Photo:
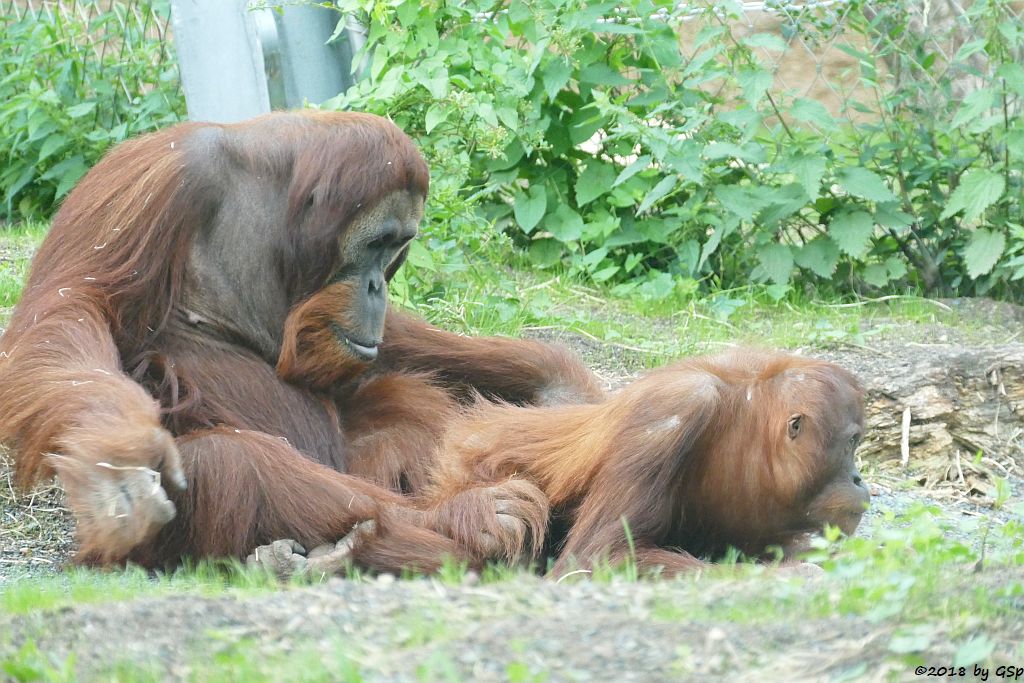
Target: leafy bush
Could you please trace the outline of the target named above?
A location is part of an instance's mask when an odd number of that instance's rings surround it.
[[[369,75],[329,105],[386,113],[419,141],[434,169],[432,253],[456,243],[475,248],[492,240],[511,240],[533,266],[558,269],[621,293],[655,299],[708,286],[719,289],[760,281],[781,297],[795,281],[844,291],[907,287],[934,294],[1019,293],[1024,272],[1024,227],[1019,223],[1024,124],[1015,113],[1024,97],[1024,68],[1019,63],[1024,33],[1007,0],[977,0],[966,16],[975,37],[943,60],[934,35],[910,30],[909,4],[892,0],[841,3],[842,25],[825,8],[784,29],[807,40],[830,41],[842,30],[865,36],[872,52],[844,46],[859,61],[860,81],[878,102],[847,102],[859,115],[839,118],[818,102],[779,91],[763,55],[793,49],[778,33],[734,34],[729,19],[741,11],[736,2],[715,2],[696,18],[703,27],[683,51],[677,30],[689,11],[673,2],[646,0],[588,3],[577,0],[516,0],[506,3],[343,0],[339,6],[368,25]],[[958,100],[954,93],[966,72],[981,83]]]
[[[0,10],[0,154],[5,161],[0,169],[0,214],[10,219],[46,216],[82,175],[111,146],[129,136],[173,123],[183,117],[184,102],[179,89],[176,63],[158,29],[166,26],[169,9],[166,2],[133,1],[103,3],[90,2],[45,4],[38,14],[7,2]]]

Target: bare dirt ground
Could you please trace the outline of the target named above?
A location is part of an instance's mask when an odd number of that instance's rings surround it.
[[[328,680],[553,680],[648,681],[737,679],[750,674],[766,680],[917,679],[910,668],[885,657],[895,626],[888,622],[836,615],[795,622],[783,617],[772,628],[738,619],[708,619],[706,609],[764,594],[763,576],[727,581],[556,583],[527,576],[503,583],[450,585],[433,579],[399,580],[386,576],[362,581],[332,579],[321,586],[237,597],[178,596],[79,606],[21,616],[0,616],[0,659],[29,638],[58,662],[73,651],[78,673],[86,680],[122,660],[151,671],[156,680],[201,680],[204,663],[213,658],[266,673],[283,657],[307,657],[334,672]],[[26,576],[60,572],[73,551],[73,525],[54,486],[21,496],[11,486],[8,462],[0,462],[0,591]],[[938,349],[978,348],[1015,342],[1024,325],[1023,308],[988,302],[950,302],[965,323],[919,329],[910,340],[897,329],[874,338],[870,347],[851,344],[806,353],[827,357],[865,376],[884,372],[886,358],[936,353]],[[979,542],[967,521],[985,515],[999,525],[1012,518],[1007,509],[992,510],[992,498],[976,488],[937,478],[916,466],[893,466],[900,453],[888,453],[865,463],[865,475],[872,483],[873,503],[862,529],[871,530],[886,511],[900,512],[921,501],[936,506],[969,546]],[[534,336],[555,337],[577,349],[612,387],[628,380],[640,365],[636,355],[623,347],[601,344],[575,335],[544,332]],[[1015,501],[1024,498],[1024,455],[1016,448],[996,454]],[[1008,569],[964,576],[950,591],[995,589],[1021,577]],[[937,630],[925,658],[935,664],[952,661],[952,636]],[[1024,640],[1024,616],[997,626],[1006,649]],[[781,579],[796,595],[831,577]]]
[[[397,581],[384,577],[364,584],[334,579],[322,586],[239,599],[183,596],[81,607],[0,622],[0,629],[11,625],[21,636],[33,634],[40,651],[61,654],[74,651],[79,672],[98,672],[124,659],[153,672],[156,680],[199,680],[212,659],[230,662],[239,657],[238,671],[275,669],[275,657],[296,656],[289,673],[295,681],[304,662],[315,661],[332,673],[320,680],[427,681],[499,681],[862,680],[913,680],[913,666],[884,661],[895,626],[863,617],[833,617],[787,621],[781,602],[779,621],[770,627],[737,619],[710,619],[702,613],[709,606],[758,598],[766,580],[618,583],[579,582],[558,584],[530,577],[494,585],[446,585],[434,580]],[[939,627],[931,634],[936,643],[928,652],[928,662],[952,662],[951,634]],[[1024,630],[1020,621],[1003,625],[1006,641],[1020,643]],[[792,580],[786,588],[793,593],[808,590],[807,580]],[[949,590],[967,590],[978,585],[978,579],[967,579]],[[994,586],[1008,577],[988,574],[981,581]],[[363,678],[344,678],[350,667],[361,671]],[[266,680],[283,680],[286,674],[277,672]]]

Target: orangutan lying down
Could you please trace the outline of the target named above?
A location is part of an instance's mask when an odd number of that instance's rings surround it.
[[[640,567],[672,573],[690,570],[732,548],[757,558],[776,546],[788,557],[807,547],[807,541],[827,524],[852,534],[870,499],[853,457],[864,430],[862,392],[855,377],[832,363],[800,357],[741,348],[716,356],[693,358],[653,371],[599,403],[548,407],[506,405],[481,400],[453,417],[438,450],[431,484],[420,502],[425,509],[438,511],[437,529],[457,543],[456,558],[477,566],[490,559],[511,563],[554,559],[553,573],[633,557]],[[341,541],[333,559],[358,558],[358,532]],[[409,547],[405,565],[429,569],[426,559]],[[310,568],[317,572],[332,563],[317,565],[315,557]]]

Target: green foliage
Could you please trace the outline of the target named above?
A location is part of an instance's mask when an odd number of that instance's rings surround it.
[[[124,601],[139,597],[187,592],[214,597],[227,593],[244,594],[278,589],[279,584],[276,578],[260,570],[249,570],[234,561],[205,561],[199,564],[186,566],[173,573],[155,576],[135,566],[116,573],[77,568],[58,575],[18,581],[0,593],[0,614],[22,614],[40,610],[52,610],[78,604]]]
[[[70,683],[76,680],[74,669],[75,656],[71,654],[65,661],[60,661],[41,652],[33,640],[28,640],[14,655],[0,659],[0,672],[4,673],[3,679],[24,683],[39,681],[45,681],[55,683]]]
[[[839,291],[910,288],[932,294],[1011,294],[1024,278],[1024,226],[1019,222],[1024,125],[1017,115],[1024,99],[1024,32],[1006,0],[973,2],[967,17],[973,35],[950,60],[940,58],[943,36],[910,30],[909,2],[844,2],[841,22],[824,8],[775,34],[733,35],[738,3],[716,1],[695,17],[676,3],[657,0],[588,3],[581,0],[513,0],[509,3],[343,0],[340,9],[359,16],[368,27],[368,74],[360,83],[325,106],[367,110],[388,115],[418,140],[434,171],[427,255],[413,276],[432,288],[440,263],[458,250],[512,246],[519,263],[560,272],[619,294],[657,300],[704,287],[719,289],[752,283],[772,283],[777,297],[796,281]],[[858,60],[859,86],[874,102],[847,101],[841,113],[781,88],[765,55],[804,48],[781,37],[796,35],[809,44],[830,41],[844,30],[840,47]],[[681,51],[678,31],[686,18],[703,27]],[[957,99],[967,75],[973,85]],[[878,45],[869,55],[853,46]]]
[[[47,223],[28,221],[5,231],[0,242],[0,328],[4,323],[3,310],[14,306],[19,299],[29,272],[30,257],[49,227]]]
[[[167,29],[168,3],[155,0],[131,0],[100,4],[95,0],[63,5],[47,5],[37,12],[27,10],[19,3],[4,3],[0,10],[0,159],[0,215],[10,219],[46,216],[90,166],[112,145],[133,135],[177,122],[184,114],[184,103],[179,89],[176,62],[160,32]]]

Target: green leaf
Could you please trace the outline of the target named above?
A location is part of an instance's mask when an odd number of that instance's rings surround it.
[[[1024,156],[1024,129],[1010,130],[1006,137],[1005,142],[1010,153],[1015,156]]]
[[[647,90],[642,91],[626,103],[627,106],[649,106],[649,108],[663,103],[672,96],[672,92],[666,87],[659,84]]]
[[[521,0],[513,0],[509,5],[508,11],[509,19],[516,24],[520,24],[525,21],[531,19],[533,15],[529,6]]]
[[[899,256],[893,255],[886,260],[886,266],[890,280],[895,280],[904,277],[908,271],[906,262]]]
[[[729,31],[729,29],[722,25],[709,24],[702,27],[693,40],[691,48],[695,50],[701,47]]]
[[[419,3],[407,2],[399,3],[395,10],[395,13],[401,26],[405,28],[408,28],[415,23],[420,8]]]
[[[789,169],[796,177],[798,181],[803,187],[808,197],[812,200],[816,199],[820,194],[821,182],[825,172],[826,164],[825,158],[820,155],[801,155],[792,158],[789,163]]]
[[[434,99],[441,100],[448,96],[450,85],[450,80],[448,72],[446,68],[440,68],[431,75],[431,77],[424,81],[423,84]]]
[[[1000,66],[995,75],[1005,80],[1007,89],[1012,92],[1020,96],[1024,96],[1024,65],[1013,62],[1009,62]]]
[[[789,246],[773,242],[761,246],[757,251],[761,266],[772,281],[782,285],[788,283],[794,266],[794,258]]]
[[[888,649],[892,652],[898,654],[907,654],[924,651],[930,647],[932,640],[932,634],[927,627],[920,626],[918,627],[906,627],[901,629],[894,635],[890,641]]]
[[[674,226],[661,219],[644,219],[638,221],[634,224],[636,228],[643,236],[645,240],[659,244],[670,244],[672,233]]]
[[[425,131],[429,134],[441,123],[445,121],[449,113],[449,109],[441,105],[435,105],[430,107],[425,116]]]
[[[808,202],[803,188],[798,183],[790,183],[780,187],[770,188],[766,185],[767,190],[763,193],[769,200],[768,204],[758,217],[758,224],[762,226],[776,226],[782,221],[805,207]],[[762,188],[758,188],[759,195]]]
[[[964,258],[968,274],[971,279],[975,279],[991,271],[1002,255],[1005,247],[1005,236],[1000,232],[990,231],[982,227],[974,230],[964,251]]]
[[[529,248],[529,260],[535,265],[542,267],[549,267],[559,262],[563,253],[563,247],[556,240],[548,238],[543,238],[532,242]]]
[[[604,243],[608,248],[612,248],[639,243],[647,241],[647,236],[643,234],[633,225],[620,227],[609,236]]]
[[[67,141],[66,136],[59,134],[54,134],[47,137],[42,144],[37,161],[37,163],[41,162],[48,158],[53,154],[63,148]]]
[[[841,212],[834,217],[829,227],[828,234],[835,242],[841,251],[856,259],[863,257],[867,252],[874,229],[873,218],[866,212],[857,210]]]
[[[611,87],[618,87],[632,85],[633,81],[626,77],[617,70],[600,61],[589,65],[580,71],[578,78],[579,82],[595,85],[601,85]]]
[[[569,137],[572,144],[579,144],[588,140],[605,124],[605,118],[593,107],[588,106],[574,113],[570,120],[569,133]]]
[[[686,140],[670,149],[664,156],[664,162],[687,180],[696,183],[702,183],[705,164],[700,155],[701,147],[698,143],[692,140]]]
[[[749,35],[741,38],[740,42],[748,47],[761,48],[771,51],[784,52],[788,49],[787,43],[779,36],[775,34],[762,32]]]
[[[954,655],[953,662],[954,666],[959,667],[970,667],[984,661],[990,657],[995,647],[995,643],[984,634],[979,634],[959,647]]]
[[[666,24],[658,26],[647,25],[644,37],[644,47],[654,58],[661,69],[670,69],[678,67],[682,64],[679,36],[672,27]]]
[[[895,201],[896,197],[877,174],[867,169],[859,167],[848,167],[842,169],[838,174],[837,178],[839,185],[851,195],[870,201],[881,202]]]
[[[643,212],[652,206],[676,187],[678,179],[675,175],[669,175],[662,179],[644,198],[636,210],[638,214]]]
[[[577,181],[575,189],[577,206],[581,207],[600,196],[611,190],[616,175],[614,167],[595,158],[589,162]]]
[[[495,109],[490,103],[485,102],[477,103],[476,110],[476,115],[490,126],[498,127],[499,123]]]
[[[60,179],[55,194],[55,199],[59,199],[72,189],[75,184],[87,171],[88,167],[82,155],[76,155],[76,156],[66,160],[54,167],[51,171],[57,168],[61,168]]]
[[[768,88],[772,87],[773,79],[772,74],[762,69],[746,69],[741,71],[737,75],[737,81],[741,88],[743,99],[754,107],[763,97]]]
[[[72,118],[81,118],[91,113],[96,109],[97,103],[93,101],[76,104],[68,108],[64,111]]]
[[[561,90],[568,82],[572,73],[572,66],[565,58],[557,58],[549,62],[542,75],[542,81],[544,88],[549,100],[553,101]]]
[[[951,194],[946,207],[940,215],[940,219],[948,218],[963,210],[963,218],[968,221],[973,220],[979,216],[990,206],[1000,199],[1005,189],[1005,181],[1003,176],[989,169],[977,168],[966,172],[961,178],[958,186]]]
[[[583,220],[577,212],[566,204],[560,204],[555,211],[547,216],[544,222],[544,228],[552,234],[559,242],[566,243],[576,241],[582,236],[584,225]]]
[[[591,273],[590,277],[594,282],[599,283],[606,281],[618,273],[621,267],[617,265],[612,265]]]
[[[624,266],[626,272],[632,272],[640,262],[644,259],[644,255],[640,253],[629,253],[625,261]]]
[[[875,287],[880,288],[884,286],[890,281],[888,269],[885,264],[877,263],[866,265],[861,274],[862,279],[868,284]]]
[[[638,292],[642,298],[656,301],[664,299],[671,294],[675,289],[675,281],[672,276],[668,273],[653,270],[648,273],[648,279],[640,285]]]
[[[36,167],[31,164],[27,164],[23,169],[20,175],[7,189],[4,200],[6,202],[10,202],[16,194],[33,180],[36,176]]]
[[[772,201],[771,193],[773,188],[754,187],[731,185],[719,185],[714,188],[714,195],[725,208],[744,220],[752,220],[757,213],[768,205]]]
[[[650,165],[652,158],[650,155],[641,155],[624,169],[617,177],[613,183],[613,187],[618,186],[638,173],[644,170]]]
[[[771,297],[772,301],[777,302],[781,301],[792,289],[791,284],[770,284],[765,289],[766,293]]]
[[[430,251],[423,240],[414,240],[410,243],[407,258],[407,263],[419,269],[431,272],[435,272],[439,269]]]
[[[496,111],[497,117],[506,128],[513,131],[517,130],[519,126],[519,115],[515,108],[511,107],[499,107]]]
[[[981,116],[992,108],[994,101],[994,93],[992,89],[984,88],[972,92],[965,96],[951,124],[952,127],[959,127],[965,124],[978,120]]]
[[[708,258],[717,250],[722,240],[738,227],[740,221],[738,217],[731,215],[719,221],[712,233],[703,246],[701,256],[698,262],[696,270],[699,272],[703,267]]]
[[[601,21],[593,23],[592,30],[597,33],[606,33],[632,35],[643,33],[639,27],[629,24],[618,23],[606,21]]]
[[[44,139],[57,131],[58,127],[54,121],[48,118],[41,112],[37,112],[38,115],[33,115],[28,122],[28,141],[33,142]]]
[[[729,158],[733,157],[749,163],[764,163],[766,156],[764,147],[758,143],[753,142],[742,146],[726,142],[715,142],[706,146],[704,150],[704,155],[707,159],[712,160]]]
[[[806,268],[819,277],[829,280],[834,274],[839,260],[839,250],[834,241],[827,236],[820,235],[796,250],[795,261],[802,268]]]
[[[988,38],[980,38],[963,44],[954,56],[953,61],[962,61],[974,54],[985,49],[988,42]]]
[[[876,205],[875,216],[875,222],[884,227],[892,229],[897,232],[899,232],[913,224],[914,217],[900,210],[899,204],[895,202],[888,203],[880,203]]]
[[[529,234],[545,215],[547,203],[546,191],[542,185],[532,185],[525,193],[521,192],[517,194],[514,201],[513,210],[516,221],[525,233]]]
[[[823,129],[832,129],[835,125],[835,120],[826,108],[818,101],[806,98],[800,98],[795,100],[789,111],[789,115],[796,119],[806,122],[814,124]]]
[[[744,142],[748,141],[763,130],[764,117],[756,107],[745,107],[727,111],[723,111],[715,113],[715,118],[736,128]],[[694,118],[694,126],[699,124]]]
[[[588,271],[594,271],[601,262],[605,260],[608,254],[608,247],[601,247],[577,258],[576,261]]]

